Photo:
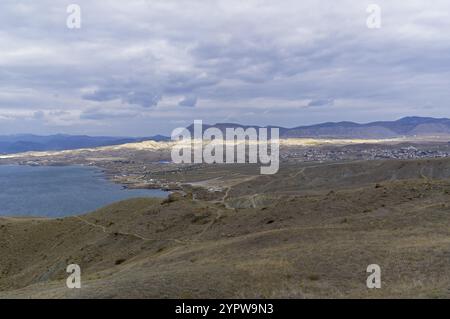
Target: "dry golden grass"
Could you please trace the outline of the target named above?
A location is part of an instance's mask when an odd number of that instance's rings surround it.
[[[303,169],[295,166],[284,167],[278,175],[245,179],[252,174],[232,167],[227,175],[240,174],[243,183],[235,183],[226,197],[223,191],[216,193],[214,201],[201,200],[207,195],[204,190],[194,190],[197,200],[175,195],[171,201],[152,199],[136,199],[117,203],[83,216],[58,219],[0,219],[0,297],[129,298],[355,298],[450,298],[450,182],[446,176],[448,161],[441,161],[359,163]],[[70,290],[65,287],[65,267],[71,263],[80,264],[82,271],[82,289]],[[382,289],[370,290],[366,288],[366,267],[374,262],[382,268]],[[198,177],[202,171],[190,173]],[[211,177],[203,170],[203,177]],[[233,175],[234,184],[239,175]]]

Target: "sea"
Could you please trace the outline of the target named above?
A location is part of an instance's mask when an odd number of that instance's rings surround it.
[[[76,166],[36,166],[14,165],[0,165],[0,216],[25,216],[48,217],[60,217],[80,214],[92,211],[115,202],[131,198],[142,197],[167,197],[167,192],[156,189],[126,189],[121,185],[109,181],[104,175],[100,169],[94,167]]]

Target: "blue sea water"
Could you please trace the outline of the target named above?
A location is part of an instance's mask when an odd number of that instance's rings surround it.
[[[124,189],[121,185],[115,184],[106,179],[100,170],[92,167],[74,166],[34,166],[0,165],[0,216],[34,216],[57,217],[80,214],[94,210],[117,201],[135,197],[166,197],[167,193],[161,190],[138,190]]]

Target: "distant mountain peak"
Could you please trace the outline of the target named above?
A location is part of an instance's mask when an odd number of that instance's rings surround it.
[[[264,126],[252,125],[247,125],[236,123],[217,123],[213,125],[203,124],[203,129],[214,127],[220,129],[224,132],[227,127],[234,128],[238,127],[247,128],[252,127],[256,128],[265,127],[271,128],[276,127],[280,129],[280,138],[371,138],[375,139],[392,138],[414,136],[420,136],[441,135],[450,136],[450,119],[414,116],[409,116],[393,121],[380,121],[361,124],[349,121],[329,122],[291,128],[287,128],[271,125]],[[189,125],[188,130],[193,131],[193,125]]]

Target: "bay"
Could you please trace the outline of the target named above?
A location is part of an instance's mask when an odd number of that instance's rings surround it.
[[[145,189],[125,189],[120,185],[107,180],[99,168],[79,166],[35,166],[13,165],[0,165],[0,216],[30,216],[59,217],[79,214],[92,211],[109,204],[122,200],[137,197],[166,197],[168,193],[161,190]]]

